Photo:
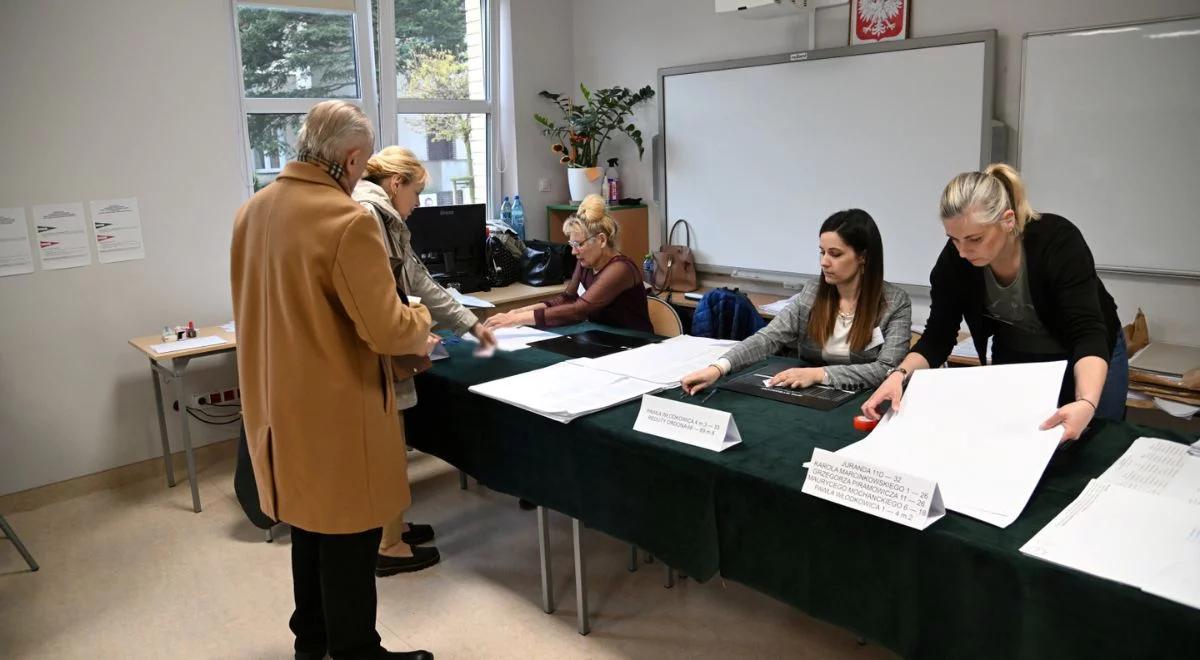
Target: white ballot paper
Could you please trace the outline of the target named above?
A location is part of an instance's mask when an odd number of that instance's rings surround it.
[[[1093,479],[1081,495],[1024,545],[1020,552],[1053,563],[1126,584],[1193,607],[1200,607],[1200,507],[1177,499],[1155,495]]]
[[[572,361],[595,369],[631,377],[665,386],[676,386],[684,375],[713,363],[738,342],[685,335],[681,335],[655,344],[651,344],[593,359],[577,359]]]
[[[82,203],[67,203],[35,206],[33,210],[39,246],[40,261],[43,269],[50,270],[71,268],[90,265],[92,261],[88,238],[84,221],[84,208]]]
[[[1115,463],[1099,477],[1099,481],[1122,486],[1150,494],[1174,498],[1195,505],[1200,505],[1200,457],[1189,455],[1187,445],[1162,439],[1141,437],[1137,439]]]
[[[633,427],[637,431],[718,452],[725,450],[741,442],[740,434],[731,413],[662,397],[643,395],[641,409]]]
[[[546,339],[556,338],[561,335],[526,326],[495,328],[493,332],[497,340],[496,349],[502,351],[514,351],[528,348],[530,343]],[[461,338],[469,342],[478,343],[478,339],[469,333],[465,333]]]
[[[591,369],[568,362],[561,362],[544,368],[472,386],[468,390],[567,424],[578,417],[630,401],[644,394],[661,389],[658,385],[619,375]]]
[[[445,289],[455,300],[466,307],[475,308],[495,308],[494,304],[488,301],[478,297],[464,294],[452,286]]]
[[[1000,527],[1008,527],[1022,512],[1062,436],[1061,427],[1040,431],[1038,426],[1054,413],[1066,363],[1056,362],[944,369],[918,370],[913,376],[901,402],[900,411],[890,411],[868,437],[837,452],[841,455],[938,483],[946,508]]]
[[[923,529],[945,516],[945,508],[936,482],[894,471],[817,448],[810,462],[804,465],[809,469],[801,492],[919,530]]]
[[[105,264],[146,258],[139,210],[136,198],[90,201],[90,209],[99,261]]]
[[[26,212],[23,207],[0,209],[0,276],[6,276],[31,273],[34,269],[32,251],[30,245]]]

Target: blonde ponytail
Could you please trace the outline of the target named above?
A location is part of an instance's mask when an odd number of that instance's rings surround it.
[[[619,227],[615,220],[608,212],[607,206],[603,198],[596,194],[588,194],[577,208],[576,213],[565,220],[563,226],[563,234],[568,234],[577,228],[589,236],[602,234],[606,236],[608,244],[618,250],[618,239]]]
[[[988,224],[998,221],[1007,210],[1013,210],[1018,233],[1023,232],[1027,223],[1038,219],[1041,215],[1033,209],[1027,198],[1024,184],[1016,170],[1007,164],[994,163],[981,172],[967,172],[957,176],[946,185],[940,203],[940,215],[943,220],[953,218],[968,212],[974,213],[976,222]]]

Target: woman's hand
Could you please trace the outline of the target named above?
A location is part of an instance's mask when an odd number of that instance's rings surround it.
[[[774,375],[767,384],[772,387],[806,388],[822,382],[825,376],[823,368],[793,368],[782,371]]]
[[[511,327],[519,324],[518,315],[516,310],[511,312],[501,313],[488,317],[484,323],[484,327],[490,331],[497,328]]]
[[[481,323],[477,323],[471,328],[470,332],[479,342],[481,348],[490,348],[496,346],[497,341],[491,329]]]
[[[892,409],[899,411],[903,390],[903,382],[905,377],[902,372],[895,372],[887,377],[866,402],[862,406],[862,411],[864,415],[873,420],[879,420],[882,415],[880,409],[884,403],[889,402]]]
[[[1063,405],[1048,419],[1040,426],[1040,430],[1047,430],[1060,425],[1063,427],[1063,433],[1060,443],[1078,439],[1095,415],[1096,409],[1089,401],[1080,400]]]
[[[689,395],[693,395],[710,386],[718,380],[722,375],[720,370],[716,367],[712,365],[685,375],[680,382],[683,390]]]

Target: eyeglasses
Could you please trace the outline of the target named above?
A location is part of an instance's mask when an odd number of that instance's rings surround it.
[[[580,249],[590,241],[598,235],[595,234],[590,235],[581,242],[577,242],[573,240],[568,240],[567,242],[570,247],[574,249]]]

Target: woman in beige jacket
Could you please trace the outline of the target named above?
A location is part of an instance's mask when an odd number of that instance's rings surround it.
[[[459,303],[435,281],[413,250],[405,220],[419,204],[419,196],[428,179],[427,170],[409,149],[391,145],[370,158],[363,178],[354,189],[353,198],[375,217],[392,263],[397,285],[410,295],[418,296],[438,327],[450,330],[457,336],[468,332],[476,336],[484,347],[495,344],[493,332],[481,324],[475,314]],[[434,539],[433,526],[405,522],[403,513],[385,526],[377,560],[376,574],[380,577],[419,570],[436,564],[441,558],[436,547],[418,547]],[[402,379],[395,382],[396,397],[400,411],[416,406],[417,398],[412,379]]]
[[[404,304],[398,295],[375,219],[349,196],[365,168],[374,143],[370,120],[356,107],[344,101],[327,101],[313,106],[298,137],[299,154],[270,185],[257,193],[237,212],[231,250],[232,298],[239,343],[237,358],[247,439],[263,512],[292,526],[292,566],[296,608],[291,620],[297,658],[336,658],[381,657],[432,660],[428,652],[386,653],[375,629],[376,605],[374,562],[382,527],[410,505],[405,452],[394,390],[392,356],[426,355],[431,318],[424,306]]]

